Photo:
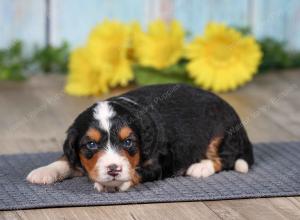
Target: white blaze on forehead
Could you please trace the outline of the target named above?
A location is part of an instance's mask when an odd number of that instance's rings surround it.
[[[94,186],[100,191],[102,191],[101,185],[110,186],[108,185],[115,184],[119,185],[130,180],[130,164],[127,158],[115,150],[111,143],[110,138],[111,120],[116,114],[112,107],[108,101],[101,101],[103,102],[98,102],[94,109],[94,113],[93,115],[95,119],[99,121],[99,126],[108,133],[108,138],[107,142],[105,146],[105,153],[97,160],[96,167],[98,171],[98,176],[95,180],[99,183]],[[122,171],[115,177],[110,176],[107,172],[107,167],[112,164],[116,164],[119,168],[120,166]],[[125,188],[128,184],[124,186]]]
[[[101,128],[108,132],[109,132],[110,128],[110,120],[115,114],[115,113],[112,107],[109,103],[108,101],[101,101],[103,102],[98,102],[95,108],[94,109],[94,118],[98,120]]]

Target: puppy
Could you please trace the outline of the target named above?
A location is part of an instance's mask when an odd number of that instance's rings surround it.
[[[192,176],[197,178],[206,177],[224,170],[235,170],[246,174],[249,168],[254,162],[252,146],[238,116],[231,106],[219,97],[209,92],[183,84],[168,84],[143,87],[115,97],[96,103],[81,113],[75,120],[68,130],[66,139],[63,146],[63,156],[56,161],[46,166],[34,170],[26,177],[29,182],[39,184],[49,184],[76,176],[87,174],[94,183],[94,187],[99,191],[127,191],[130,187],[142,182],[151,181],[182,175]]]

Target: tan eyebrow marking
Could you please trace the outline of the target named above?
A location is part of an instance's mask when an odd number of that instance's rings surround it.
[[[129,135],[133,132],[132,129],[126,126],[124,127],[122,127],[119,132],[118,135],[121,140],[123,140],[127,138],[129,136],[131,136]]]
[[[88,137],[93,140],[97,142],[99,142],[102,136],[101,135],[100,131],[96,130],[98,129],[93,128],[89,128],[89,129],[86,134],[87,134]]]

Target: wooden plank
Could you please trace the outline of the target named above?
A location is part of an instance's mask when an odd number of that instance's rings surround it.
[[[195,35],[203,33],[203,31],[208,22],[212,21],[225,23],[229,25],[238,26],[243,26],[243,27],[248,25],[248,9],[247,0],[236,1],[232,0],[227,1],[205,0],[190,0],[188,4],[185,0],[174,0],[174,11],[173,13],[175,18],[180,20],[188,31]],[[234,7],[231,6],[234,5]]]
[[[54,114],[52,110],[54,105],[57,105],[59,99],[50,100],[59,93],[55,92],[49,99],[43,100],[38,97],[37,93],[41,93],[35,89],[36,93],[34,93],[34,90],[20,89],[18,90],[16,86],[16,88],[6,92],[2,92],[0,96],[5,97],[5,101],[0,105],[5,107],[0,110],[1,114],[6,116],[6,117],[1,118],[2,125],[0,129],[0,133],[2,137],[12,138],[13,137],[20,137],[43,138],[47,138],[52,132],[52,136],[58,133],[52,129],[58,128],[58,132],[62,130],[62,128],[59,128],[59,123],[53,115]],[[49,124],[53,126],[49,129],[47,129]],[[42,91],[46,92],[47,90]]]
[[[0,219],[3,220],[19,220],[23,219],[16,213],[18,212],[12,211],[3,211],[1,212],[0,210]]]
[[[293,50],[300,49],[300,28],[298,24],[300,17],[300,2],[296,0],[280,1],[282,0],[267,0],[263,1],[257,0],[249,0],[251,4],[249,4],[249,9],[251,20],[250,22],[252,30],[256,37],[260,38],[269,37],[275,38],[275,39],[287,42],[288,47]]]
[[[68,0],[65,1],[53,0],[51,5],[52,17],[51,21],[52,31],[51,35],[52,43],[56,45],[66,39],[72,46],[83,45],[87,38],[89,32],[96,24],[102,21],[106,18],[120,20],[126,22],[137,20],[145,27],[150,22],[156,19],[161,18],[168,21],[173,18],[178,19],[182,22],[184,27],[189,31],[193,33],[201,33],[208,21],[212,21],[222,22],[236,26],[247,26],[248,22],[248,17],[247,0],[237,1],[232,0],[226,1],[190,0],[188,4],[183,0],[157,0],[151,1],[147,0],[141,1],[137,0],[121,1],[114,0],[112,1],[99,1],[95,0],[89,1],[89,4],[80,4],[79,0],[72,1]],[[76,22],[76,28],[73,27]],[[235,5],[234,9],[231,4]]]
[[[245,93],[248,97],[247,101],[249,105],[254,106],[252,107],[258,106],[262,117],[266,117],[273,121],[280,127],[282,131],[287,131],[295,136],[299,137],[300,125],[299,112],[300,106],[298,102],[295,102],[295,100],[299,100],[300,96],[300,92],[299,87],[300,79],[294,78],[290,81],[284,80],[284,74],[278,73],[270,74],[262,76],[257,77],[254,82],[250,84],[243,90],[241,90],[241,95]],[[298,71],[290,75],[298,74]]]
[[[270,37],[270,36],[279,40],[285,40],[286,28],[287,20],[286,20],[289,10],[287,6],[289,1],[285,2],[278,0],[266,0],[262,1],[258,0],[253,0],[253,16],[252,14],[253,20],[253,25],[252,30],[255,35],[259,38]]]
[[[300,49],[300,28],[298,24],[300,5],[299,1],[295,0],[289,0],[284,2],[280,0],[267,0],[263,1],[255,0],[228,1],[190,0],[188,4],[183,0],[146,0],[142,1],[138,0],[133,0],[121,1],[117,0],[103,1],[92,0],[87,4],[83,4],[78,0],[73,1],[69,0],[62,1],[56,0],[51,0],[50,23],[51,30],[50,35],[50,40],[56,46],[66,39],[74,48],[84,44],[89,33],[92,27],[105,19],[114,19],[126,22],[137,20],[145,27],[152,20],[159,18],[170,20],[174,17],[182,22],[186,29],[195,34],[201,33],[208,21],[214,21],[221,22],[236,26],[244,26],[251,25],[254,34],[259,38],[270,36],[277,39],[287,41],[290,49]],[[45,26],[45,2],[37,0],[20,1],[14,0],[2,0],[0,6],[0,22],[1,30],[0,47],[7,47],[12,40],[20,39],[32,49],[33,44],[44,45],[46,37]]]
[[[248,100],[252,97],[246,92],[242,92],[247,88],[243,88],[237,91],[227,94],[220,95],[233,106],[239,115],[241,119],[252,142],[259,142],[278,141],[282,141],[299,140],[298,136],[296,136],[278,126],[278,124],[267,118],[259,111],[261,105],[250,104]]]
[[[206,2],[209,4],[205,5],[206,10],[209,10],[209,21],[213,21],[225,23],[229,25],[243,27],[247,26],[249,21],[248,16],[248,1],[246,0],[242,0],[238,1],[232,0],[223,1],[215,0],[214,0]]]
[[[277,208],[272,205],[269,200],[265,199],[248,199],[246,200],[233,200],[221,201],[209,202],[205,202],[205,204],[223,219],[256,219],[258,220],[271,219],[275,220],[280,219],[288,219],[285,214],[280,212]],[[297,213],[300,209],[296,209]]]
[[[41,139],[31,138],[18,138],[20,137],[12,138],[4,138],[0,138],[1,143],[0,154],[15,154],[22,153],[53,152],[62,151],[62,146],[60,141],[58,141],[54,138]]]
[[[270,204],[279,212],[285,217],[288,219],[300,219],[300,204],[299,200],[298,203],[293,202],[293,198],[294,199],[296,198],[288,197],[286,198],[279,198],[265,199],[266,203],[268,203]]]
[[[209,208],[222,219],[243,220],[245,219],[240,211],[241,210],[236,210],[229,205],[229,202],[231,201],[223,201],[225,202],[219,201],[214,201],[210,202],[204,202],[207,207]],[[249,200],[250,204],[252,200]]]
[[[175,18],[179,20],[187,31],[192,34],[195,35],[202,33],[208,20],[209,16],[209,12],[210,11],[206,10],[205,6],[208,1],[206,0],[190,0],[188,4],[185,0],[174,0],[174,11],[173,13]]]
[[[118,216],[119,218],[116,219],[120,219],[120,217],[114,213],[110,213],[112,214],[110,215],[105,214],[107,213],[101,212],[95,207],[85,207],[83,208],[60,208],[46,209],[24,210],[17,211],[18,215],[23,219],[26,220],[55,219],[84,219],[88,220],[97,219],[113,219],[109,217],[111,216]],[[125,220],[130,219],[125,217],[127,216],[123,216]],[[98,214],[94,216],[95,210]]]
[[[131,206],[130,210],[131,210],[134,216],[138,219],[172,219],[176,220],[187,219],[218,219],[220,218],[205,205],[201,202],[192,202],[182,203],[178,203],[171,203],[151,204],[137,205]]]
[[[5,106],[5,108],[0,108],[0,114],[7,117],[0,117],[0,122],[3,126],[0,127],[0,134],[2,138],[9,138],[16,137],[25,139],[30,138],[39,140],[41,139],[54,138],[61,141],[65,136],[65,132],[78,114],[95,102],[103,99],[109,96],[116,95],[128,90],[130,88],[122,88],[114,90],[112,93],[104,95],[100,97],[85,97],[79,98],[66,95],[63,91],[64,84],[63,75],[50,76],[41,77],[39,76],[30,78],[28,81],[23,84],[17,83],[8,83],[0,82],[0,106]]]
[[[43,45],[45,42],[45,32],[44,28],[45,26],[45,13],[44,15],[45,7],[45,1],[35,0],[20,1],[18,0],[1,0],[0,7],[0,25],[1,29],[0,48],[6,48],[13,41],[20,39],[26,44],[28,50],[31,50],[35,44]]]
[[[297,197],[287,197],[292,203],[300,209],[300,196],[295,196]]]
[[[51,19],[51,24],[52,28],[51,39],[52,44],[59,45],[62,41],[66,40],[72,47],[76,47],[84,45],[87,39],[89,33],[94,26],[106,19],[119,20],[125,22],[139,21],[143,24],[145,24],[145,9],[144,7],[145,1],[135,0],[122,1],[114,0],[104,0],[106,1],[90,0],[87,4],[79,0],[66,0],[62,1],[58,0],[52,0],[51,9],[52,18]]]
[[[119,219],[130,220],[136,220],[141,219],[145,220],[162,219],[172,219],[176,220],[187,219],[210,219],[214,220],[216,219],[221,219],[205,205],[200,202],[190,202],[186,203],[168,203],[154,204],[132,205],[105,206],[85,207],[61,208],[40,209],[30,210],[24,210],[16,211],[17,215],[24,219],[36,220],[43,219],[64,219],[68,218],[77,219],[100,219],[115,220]]]
[[[3,126],[0,127],[0,133],[2,138],[9,138],[13,137],[38,139],[46,139],[51,137],[59,139],[63,139],[65,135],[66,130],[79,112],[86,108],[95,101],[91,98],[76,98],[65,95],[63,91],[63,85],[64,81],[57,79],[56,81],[52,76],[48,77],[34,77],[23,84],[12,83],[5,87],[0,87],[0,105],[6,107],[0,109],[1,115],[6,115],[6,117],[1,117],[0,120]],[[62,79],[62,76],[56,77]],[[43,84],[49,84],[46,86]]]
[[[281,3],[285,5],[283,6],[287,12],[284,19],[285,31],[284,35],[286,39],[284,39],[287,43],[288,48],[292,50],[299,50],[300,48],[300,28],[299,24],[300,16],[300,2],[297,0],[289,0]]]

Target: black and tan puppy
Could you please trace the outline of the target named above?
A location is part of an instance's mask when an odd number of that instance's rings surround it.
[[[49,184],[68,178],[86,173],[95,184],[95,188],[99,191],[108,191],[115,190],[124,191],[141,182],[150,181],[181,175],[186,175],[199,178],[206,177],[223,170],[235,170],[245,174],[253,163],[252,146],[238,116],[231,106],[214,94],[182,84],[170,84],[144,87],[110,99],[96,103],[81,113],[67,131],[67,136],[63,148],[64,154],[60,159],[46,166],[34,170],[26,177],[29,182],[40,184]]]

